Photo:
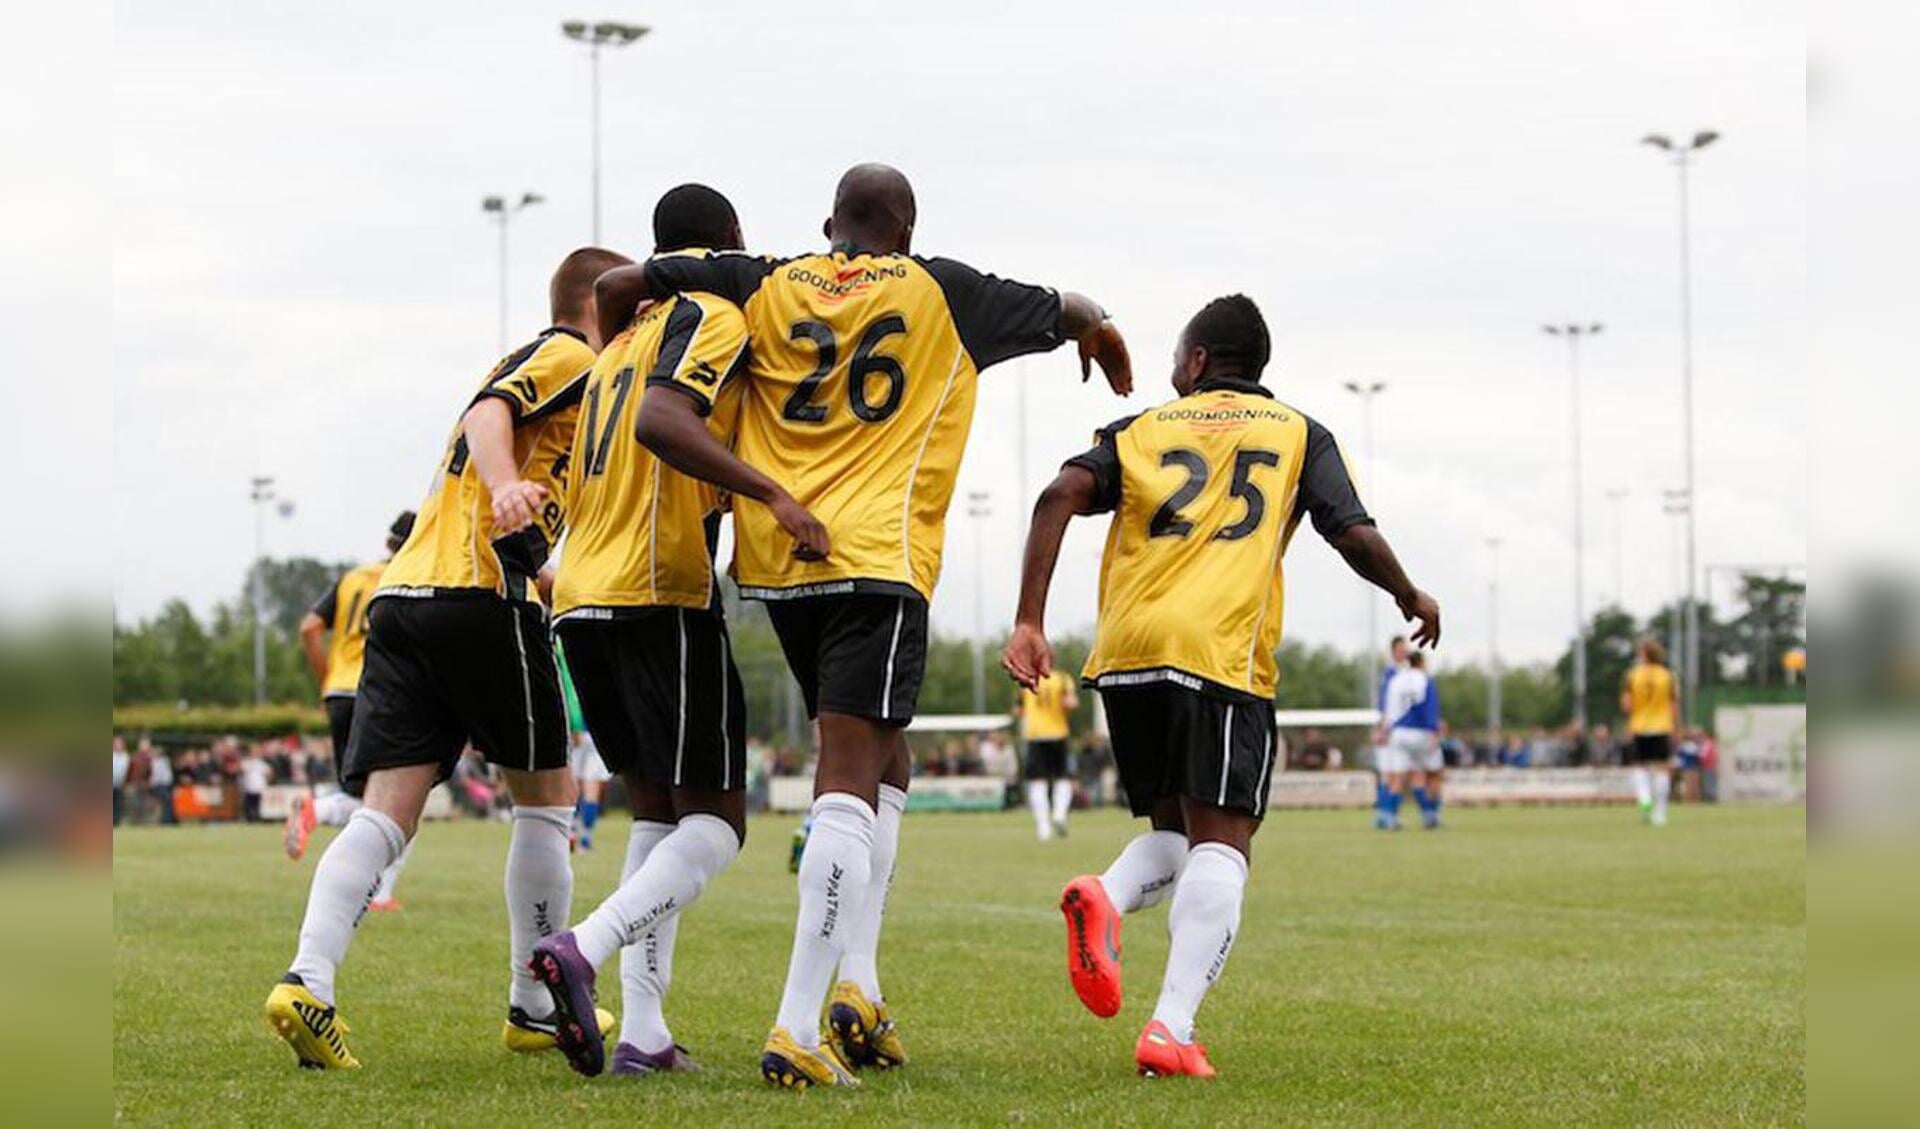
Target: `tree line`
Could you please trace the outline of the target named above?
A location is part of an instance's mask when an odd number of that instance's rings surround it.
[[[159,706],[182,709],[245,705],[253,701],[252,569],[239,593],[201,616],[182,600],[170,601],[153,617],[112,627],[114,706]],[[1708,606],[1701,607],[1702,679],[1711,685],[1771,686],[1782,682],[1782,655],[1804,645],[1805,583],[1751,575],[1742,579],[1736,615],[1721,621]],[[310,704],[318,693],[296,638],[300,617],[349,565],[303,557],[258,563],[267,642],[267,697],[274,703]],[[804,715],[771,626],[759,605],[728,599],[735,655],[747,691],[750,732],[776,741],[800,731]],[[1279,649],[1281,708],[1340,708],[1369,704],[1364,656],[1289,639]],[[1588,633],[1589,716],[1597,722],[1615,717],[1618,686],[1641,635],[1669,638],[1679,609],[1669,606],[1643,621],[1615,606],[1594,614]],[[1557,661],[1510,665],[1501,670],[1502,723],[1508,730],[1565,726],[1572,716],[1571,647]],[[931,715],[973,711],[973,643],[938,633],[930,641],[920,711]],[[1489,672],[1483,655],[1466,661],[1444,661],[1438,668],[1443,713],[1456,729],[1471,731],[1487,726]],[[998,638],[985,645],[985,700],[988,713],[1010,711],[1016,689],[997,667]],[[1076,635],[1056,639],[1057,663],[1070,673],[1079,670],[1092,640]],[[1077,728],[1091,724],[1091,695],[1085,695]]]

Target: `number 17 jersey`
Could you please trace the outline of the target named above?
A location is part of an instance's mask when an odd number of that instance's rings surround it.
[[[1283,553],[1301,514],[1310,515],[1316,531],[1329,540],[1355,524],[1371,523],[1330,432],[1300,412],[1275,400],[1258,383],[1217,380],[1202,383],[1194,394],[1114,423],[1098,432],[1094,448],[1066,463],[1091,471],[1097,487],[1093,512],[1114,512],[1102,561],[1097,632],[1083,676],[1101,690],[1165,681],[1226,698],[1272,700],[1277,682],[1276,659],[1284,608]]]

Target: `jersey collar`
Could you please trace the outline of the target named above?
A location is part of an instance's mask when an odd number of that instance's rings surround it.
[[[1257,382],[1225,377],[1200,380],[1195,389],[1196,392],[1225,391],[1262,396],[1271,399],[1272,392]]]
[[[574,338],[584,344],[589,343],[585,333],[571,327],[556,325],[550,327],[542,333],[543,337],[559,334],[563,334]]]

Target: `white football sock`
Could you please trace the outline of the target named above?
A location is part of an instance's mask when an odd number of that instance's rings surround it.
[[[643,935],[637,943],[620,950],[620,968],[622,995],[620,1040],[646,1051],[662,1050],[673,1041],[663,1013],[663,1000],[671,979],[671,959],[677,931],[677,916]],[[639,870],[655,846],[676,828],[674,823],[637,820],[632,823],[622,873],[623,884]]]
[[[1050,839],[1052,835],[1052,828],[1049,817],[1048,792],[1047,782],[1041,778],[1026,781],[1026,789],[1028,805],[1035,819],[1038,838],[1043,841]]]
[[[777,1020],[801,1046],[812,1048],[818,1044],[820,1013],[836,968],[846,946],[846,934],[857,916],[871,878],[875,812],[862,798],[843,792],[828,792],[816,798],[812,806],[812,828],[798,873],[799,904],[792,955]]]
[[[363,805],[361,800],[342,791],[335,791],[313,798],[315,819],[318,824],[340,827],[345,825],[355,811],[359,810]]]
[[[572,930],[581,954],[597,968],[619,950],[638,941],[647,932],[686,909],[698,899],[710,881],[739,855],[740,842],[729,823],[715,815],[695,812],[680,820],[673,831],[655,845],[639,869]]]
[[[334,1003],[334,978],[338,965],[343,961],[356,928],[378,884],[380,873],[402,854],[408,839],[393,819],[370,809],[361,809],[331,843],[315,868],[296,955],[288,971],[299,975],[309,990],[326,1005]]]
[[[1157,905],[1171,894],[1188,855],[1188,841],[1183,833],[1161,830],[1153,830],[1137,836],[1128,843],[1099,879],[1110,901],[1123,914]]]
[[[1164,980],[1153,1018],[1164,1023],[1179,1042],[1191,1042],[1194,1017],[1207,991],[1223,970],[1237,931],[1249,863],[1236,849],[1217,842],[1205,842],[1193,848],[1178,880],[1169,913],[1170,943]]]
[[[535,1017],[545,1017],[553,1012],[552,996],[527,968],[534,943],[564,928],[570,917],[573,879],[568,848],[573,809],[569,806],[515,805],[512,811],[512,831],[506,863],[504,888],[509,921],[511,977],[509,1003]]]
[[[374,895],[373,901],[385,901],[393,899],[398,877],[410,859],[413,841],[409,840],[397,858],[381,872],[378,886]]]
[[[1631,775],[1637,803],[1643,809],[1649,807],[1652,802],[1652,791],[1651,774],[1645,768],[1634,768]]]
[[[1074,789],[1071,781],[1065,778],[1052,781],[1052,817],[1054,822],[1064,824],[1070,811]]]
[[[871,1001],[880,1002],[883,998],[877,971],[877,948],[897,855],[901,820],[908,798],[904,790],[882,783],[878,790],[878,805],[874,827],[870,878],[860,910],[851,920],[845,953],[839,967],[838,978],[854,981]]]
[[[1670,775],[1665,772],[1651,773],[1653,796],[1653,811],[1656,818],[1662,819],[1666,816],[1672,781]]]

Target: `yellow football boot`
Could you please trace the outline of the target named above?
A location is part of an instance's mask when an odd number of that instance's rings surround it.
[[[351,1030],[333,1006],[324,1004],[308,990],[298,976],[289,973],[271,992],[265,1005],[265,1017],[269,1028],[290,1046],[302,1069],[354,1069],[362,1065],[347,1048],[343,1037]]]
[[[883,1001],[870,1001],[854,981],[843,980],[836,983],[830,996],[828,1014],[830,1031],[842,1058],[857,1068],[872,1067],[883,1070],[904,1064],[907,1057],[895,1026]]]
[[[519,1008],[511,1008],[501,1032],[502,1042],[506,1049],[515,1053],[537,1053],[555,1049],[557,1045],[552,1020],[536,1020]],[[596,1019],[603,1034],[611,1032],[616,1024],[616,1017],[604,1008],[595,1008]]]
[[[801,1091],[811,1086],[859,1086],[859,1081],[837,1050],[831,1037],[823,1038],[816,1048],[805,1048],[798,1044],[784,1027],[775,1027],[770,1033],[763,1048],[761,1071],[764,1080],[770,1084]]]

